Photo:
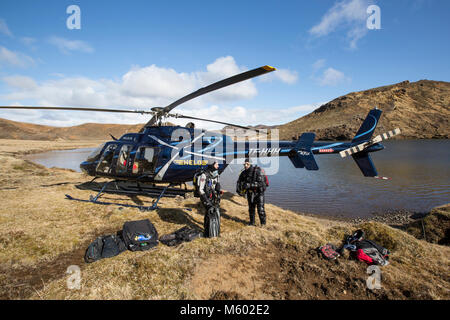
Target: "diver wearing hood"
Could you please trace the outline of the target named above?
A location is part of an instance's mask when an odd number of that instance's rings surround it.
[[[215,237],[220,235],[220,213],[219,209],[220,203],[220,197],[222,193],[219,180],[219,174],[218,170],[219,166],[217,162],[212,163],[214,164],[208,166],[206,170],[200,175],[198,179],[200,199],[206,210],[204,224],[205,237]]]
[[[221,189],[219,180],[218,163],[214,162],[213,164],[209,165],[205,171],[198,177],[200,199],[207,210],[210,207],[220,203],[220,197]]]

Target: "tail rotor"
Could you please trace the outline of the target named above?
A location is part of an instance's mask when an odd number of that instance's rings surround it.
[[[380,142],[391,138],[401,133],[399,128],[389,131],[372,138],[374,132],[382,112],[381,110],[374,108],[369,113],[355,136],[351,142],[352,146],[340,152],[340,156],[343,158],[351,155],[365,177],[372,177],[385,180],[389,179],[388,177],[379,177],[369,153],[384,149]]]

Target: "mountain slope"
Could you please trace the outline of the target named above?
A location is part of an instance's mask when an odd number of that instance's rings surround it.
[[[352,139],[370,109],[377,107],[383,111],[380,121],[374,134],[378,134],[398,127],[403,131],[399,138],[426,138],[449,138],[450,132],[449,126],[450,112],[450,82],[422,80],[414,82],[405,81],[397,84],[375,88],[364,91],[349,93],[323,105],[308,115],[278,127],[280,131],[280,139],[290,139],[304,132],[312,131],[316,133],[316,139],[329,140],[348,140]]]
[[[88,123],[76,126],[68,127],[55,127],[18,122],[0,118],[0,139],[11,139],[34,140],[54,140],[58,139],[71,140],[96,139],[110,139],[110,134],[111,134],[118,138],[125,133],[130,132],[137,132],[142,128],[143,124],[130,125],[108,124]]]

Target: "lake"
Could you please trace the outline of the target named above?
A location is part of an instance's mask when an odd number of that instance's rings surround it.
[[[279,173],[268,176],[270,185],[266,193],[266,202],[295,211],[332,216],[343,216],[348,217],[367,216],[373,213],[404,209],[416,212],[425,212],[435,206],[450,202],[450,140],[409,140],[405,141],[384,141],[385,150],[370,154],[380,176],[388,176],[390,180],[377,179],[364,177],[351,157],[342,159],[338,154],[328,155],[315,155],[320,171],[310,171],[294,168],[289,159],[285,157],[279,158]],[[28,159],[48,167],[60,167],[80,171],[79,165],[93,149],[82,149],[46,152],[27,156]],[[230,164],[221,176],[221,185],[225,189],[234,193],[236,180],[243,166],[239,164]]]

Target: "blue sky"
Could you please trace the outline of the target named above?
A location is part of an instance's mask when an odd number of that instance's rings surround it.
[[[286,123],[308,113],[323,103],[348,93],[407,80],[412,81],[423,79],[449,81],[450,23],[450,0],[395,0],[237,1],[62,1],[1,0],[0,5],[0,105],[90,106],[141,109],[166,105],[184,95],[210,83],[243,71],[268,64],[279,69],[268,76],[247,81],[194,100],[177,108],[176,112],[246,125]],[[138,115],[113,115],[96,113],[28,111],[0,111],[1,118],[51,125],[65,126],[89,122],[120,123],[144,123],[148,118]],[[81,12],[81,29],[68,29],[66,23],[70,15],[65,10],[71,5],[78,5]],[[377,5],[380,10],[380,29],[367,29],[367,7]],[[218,126],[202,122],[197,124],[207,128],[214,128]]]

